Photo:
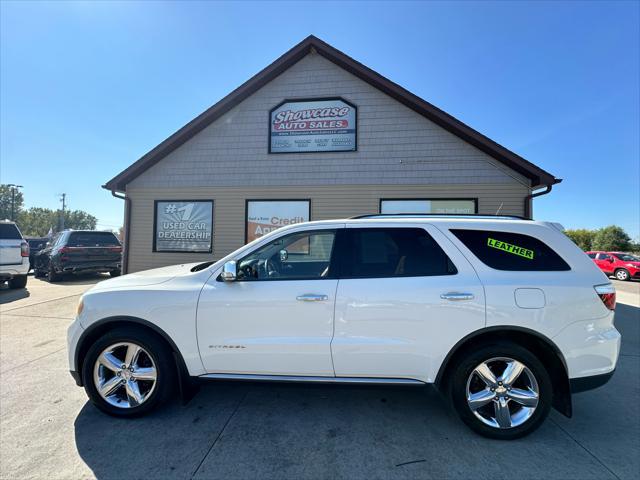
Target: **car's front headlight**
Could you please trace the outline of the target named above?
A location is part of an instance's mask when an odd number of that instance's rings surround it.
[[[77,305],[76,314],[76,316],[80,316],[83,310],[84,306],[84,301],[83,297],[81,297]]]

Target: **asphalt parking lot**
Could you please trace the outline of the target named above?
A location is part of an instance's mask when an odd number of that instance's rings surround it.
[[[186,407],[176,402],[147,417],[134,420],[115,420],[94,409],[69,375],[66,354],[66,329],[73,317],[79,294],[107,275],[51,284],[30,277],[27,291],[0,291],[0,474],[3,479],[44,478],[74,479],[211,478],[457,478],[632,479],[640,474],[640,282],[615,284],[619,290],[616,323],[624,338],[617,373],[606,387],[574,396],[574,419],[568,419],[555,412],[534,435],[514,442],[489,441],[470,432],[448,409],[436,392],[427,388],[398,388],[215,383],[206,385]]]

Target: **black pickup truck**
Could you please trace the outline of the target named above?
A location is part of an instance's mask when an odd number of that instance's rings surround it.
[[[121,263],[122,247],[118,239],[113,233],[104,231],[92,231],[66,230],[57,234],[46,247],[35,256],[34,272],[36,277],[46,276],[50,282],[58,281],[64,273],[103,272],[109,272],[111,276],[118,276],[121,272]]]

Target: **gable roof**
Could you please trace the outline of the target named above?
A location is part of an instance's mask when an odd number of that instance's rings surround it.
[[[127,184],[251,95],[313,51],[366,82],[487,154],[531,180],[532,188],[556,184],[561,180],[480,133],[457,119],[381,75],[316,37],[311,35],[288,51],[271,64],[205,111],[192,120],[105,184],[103,188],[113,191],[124,192]]]

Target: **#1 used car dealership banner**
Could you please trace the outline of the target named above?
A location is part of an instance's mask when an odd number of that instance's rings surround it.
[[[246,241],[250,242],[278,228],[288,225],[300,223],[309,221],[310,202],[306,200],[285,201],[247,201],[247,208]]]
[[[155,201],[155,216],[154,251],[161,252],[203,252],[208,253],[212,252],[213,214],[213,201]]]
[[[286,102],[272,110],[270,114],[270,153],[276,153],[341,151],[356,151],[356,119],[357,115],[356,107],[340,99],[324,99],[322,100],[294,101]]]

